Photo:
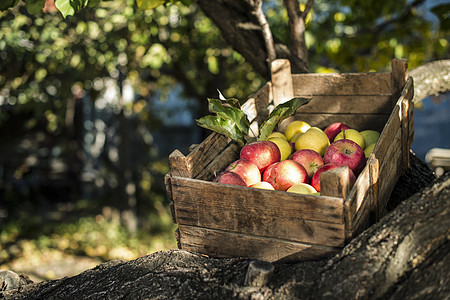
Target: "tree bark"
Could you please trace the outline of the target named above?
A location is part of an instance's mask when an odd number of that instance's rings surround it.
[[[439,94],[443,94],[450,91],[450,59],[447,60],[440,60],[427,63],[411,70],[410,70],[409,74],[414,78],[414,96],[413,101],[417,103],[428,96],[435,96]]]
[[[438,179],[413,153],[411,167],[404,176],[412,177],[414,173],[422,179],[416,181],[419,191],[401,203],[377,223],[352,240],[340,253],[328,260],[308,261],[287,264],[279,262],[274,263],[256,262],[259,267],[255,268],[255,261],[241,258],[219,259],[179,250],[162,251],[130,261],[110,261],[73,277],[33,284],[24,283],[18,288],[0,292],[0,298],[11,299],[75,299],[79,298],[130,299],[425,299],[445,299],[450,297],[450,278],[448,268],[450,261],[450,172]],[[411,189],[410,180],[400,179],[394,190]],[[248,280],[252,277],[259,278],[255,284]],[[405,196],[409,193],[401,192],[396,194]]]
[[[219,29],[227,43],[233,47],[238,52],[245,57],[246,61],[252,65],[255,71],[268,80],[270,79],[270,70],[267,61],[269,56],[266,49],[266,45],[261,27],[258,20],[253,13],[252,0],[219,0],[215,1],[205,0],[199,0],[198,3],[205,15],[210,18]],[[282,58],[289,59],[291,63],[291,67],[294,73],[304,73],[309,72],[306,62],[302,60],[294,54],[283,44],[278,40],[274,38],[276,58]]]

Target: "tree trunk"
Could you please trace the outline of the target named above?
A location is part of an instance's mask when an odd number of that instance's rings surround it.
[[[402,202],[378,222],[353,240],[337,255],[328,260],[306,261],[292,264],[259,262],[241,258],[219,259],[179,250],[162,251],[130,261],[110,261],[73,277],[34,284],[11,282],[11,278],[18,278],[9,274],[7,280],[14,289],[0,292],[0,298],[11,299],[74,299],[78,298],[137,299],[425,299],[448,299],[450,295],[450,278],[448,268],[450,261],[450,172],[438,179],[415,155],[411,154],[411,167],[395,186],[394,194],[398,201],[410,193],[398,190],[410,190],[413,181],[418,192]],[[417,180],[412,180],[413,176],[421,177]]]
[[[261,27],[256,17],[252,13],[251,0],[219,0],[215,1],[205,0],[199,0],[198,3],[203,12],[212,20],[219,29],[227,43],[233,47],[238,52],[245,57],[246,61],[250,63],[256,71],[266,79],[270,79],[270,70],[267,62],[268,55]],[[276,58],[285,58],[290,60],[292,69],[294,73],[302,73],[309,72],[306,62],[292,53],[289,49],[278,40],[274,38]]]
[[[414,93],[415,91],[413,102],[419,102],[424,98],[428,96],[437,96],[435,95],[446,93],[450,91],[450,60],[440,60],[436,61],[430,62],[411,70],[409,73],[414,79]]]

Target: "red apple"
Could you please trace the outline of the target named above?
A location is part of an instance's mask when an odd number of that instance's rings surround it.
[[[279,162],[275,163],[271,165],[264,171],[263,176],[263,181],[268,182],[273,186],[275,190],[285,191],[293,185],[300,183],[306,183],[308,179],[308,174],[304,167],[295,161],[289,159]]]
[[[247,186],[244,180],[244,179],[237,174],[233,172],[225,172],[225,171],[220,173],[215,177],[214,182],[233,185]]]
[[[250,186],[256,183],[261,181],[261,174],[257,166],[252,162],[246,159],[238,159],[230,164],[225,170],[226,171],[233,172],[239,175],[245,181],[247,186]]]
[[[320,192],[320,176],[323,172],[336,168],[344,166],[342,165],[341,165],[333,163],[328,163],[318,168],[317,170],[314,174],[311,181],[311,185],[318,191],[316,192]],[[354,184],[356,180],[356,177],[353,172],[349,167],[348,169],[349,171],[350,185]]]
[[[306,170],[308,174],[309,179],[309,183],[312,178],[313,175],[320,166],[324,165],[324,162],[322,156],[317,152],[313,150],[309,149],[303,149],[297,151],[293,153],[290,159],[291,159],[301,164]]]
[[[324,156],[324,160],[325,164],[329,163],[333,163],[341,165],[347,165],[354,173],[356,177],[363,169],[366,163],[364,151],[358,144],[351,140],[347,139],[343,139],[333,142],[326,150]]]
[[[332,124],[331,124],[327,127],[326,127],[324,131],[325,133],[328,137],[330,141],[330,143],[334,141],[334,139],[338,133],[344,130],[352,128],[347,125],[343,123],[334,123]]]
[[[255,141],[243,146],[240,152],[240,159],[246,159],[254,163],[258,168],[261,174],[262,174],[267,167],[275,162],[279,162],[281,158],[281,154],[279,149],[277,145],[273,142],[269,141]]]

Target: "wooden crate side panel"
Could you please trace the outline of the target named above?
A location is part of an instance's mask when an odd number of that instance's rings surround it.
[[[263,260],[270,262],[281,261],[285,262],[316,259],[330,256],[335,254],[341,249],[332,247],[313,245],[282,240],[283,239],[268,238],[228,232],[191,226],[179,225],[180,248],[186,250],[206,254],[213,257],[239,257]]]
[[[240,147],[235,142],[230,142],[210,163],[199,172],[195,179],[209,181],[213,180],[213,178],[235,160],[239,159],[240,151]]]
[[[396,105],[393,110],[383,129],[382,129],[380,137],[373,151],[374,155],[381,163],[385,161],[385,157],[390,147],[393,142],[394,138],[401,130],[401,123],[400,106]]]
[[[292,77],[293,81],[294,95],[375,95],[391,95],[391,77],[389,73],[360,73],[332,74],[293,74]]]
[[[398,131],[393,140],[387,152],[387,154],[381,162],[380,168],[379,191],[379,196],[378,201],[379,205],[378,210],[380,214],[386,206],[391,194],[394,187],[402,171],[402,161],[401,140],[401,131]]]
[[[281,122],[278,128],[279,131],[284,131],[287,125],[294,120],[302,120],[313,126],[320,127],[318,128],[325,129],[329,125],[335,122],[347,123],[350,127],[360,131],[368,129],[376,130],[381,132],[386,123],[389,117],[389,114],[363,114],[357,115],[353,114],[333,113],[334,114],[328,113],[302,113],[298,112],[293,116],[288,118]]]
[[[269,222],[276,221],[279,217],[291,220],[301,219],[338,224],[343,224],[343,199],[331,197],[293,194],[287,192],[264,190],[238,186],[227,185],[211,182],[172,176],[171,181],[172,195],[178,218],[181,212],[196,222],[194,225],[202,226],[205,218],[211,218],[208,223],[220,223],[223,218],[228,218],[236,229],[244,222],[252,223],[248,220],[264,217]],[[256,223],[245,226],[260,226]]]
[[[392,110],[392,101],[390,95],[335,95],[313,96],[300,94],[295,97],[312,97],[310,103],[299,108],[298,113],[332,113],[341,112],[357,114],[390,114]]]
[[[370,182],[370,173],[369,168],[367,165],[359,175],[356,181],[344,203],[345,219],[346,227],[348,231],[354,230],[354,220],[361,217],[360,215],[365,212],[361,209],[366,203],[371,203]]]

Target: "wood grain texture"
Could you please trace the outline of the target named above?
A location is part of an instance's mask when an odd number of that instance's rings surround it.
[[[330,256],[338,252],[341,248],[323,246],[287,241],[281,238],[280,239],[259,237],[246,234],[240,234],[217,230],[180,225],[180,237],[182,248],[180,249],[206,254],[213,257],[230,257],[231,252],[233,257],[237,257],[257,259],[263,260],[269,262],[283,261],[285,262],[307,260],[311,260]]]
[[[294,97],[293,83],[292,79],[290,62],[286,59],[277,59],[271,62],[271,77],[273,98],[273,102],[274,106],[281,104],[288,101]]]
[[[334,73],[330,74],[322,74],[293,74],[292,77],[294,89],[294,95],[391,95],[391,77],[389,73],[350,73],[338,74]]]

